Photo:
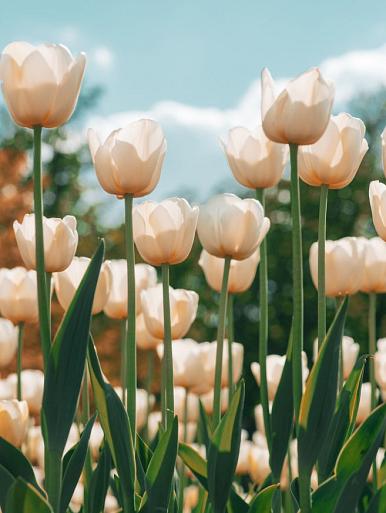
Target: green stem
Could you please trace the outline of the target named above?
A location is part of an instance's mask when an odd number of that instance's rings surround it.
[[[225,330],[227,306],[228,288],[229,275],[231,259],[229,256],[224,259],[224,266],[219,306],[219,314],[217,334],[216,362],[215,367],[214,403],[213,406],[213,420],[214,428],[218,425],[221,419],[221,383],[222,373],[223,351]]]
[[[22,399],[22,383],[21,379],[22,367],[22,354],[23,342],[24,324],[25,323],[21,322],[18,327],[18,332],[17,355],[17,398],[20,402]]]
[[[87,365],[86,364],[84,372],[82,387],[81,422],[83,430],[89,420],[90,414],[89,386],[89,377]],[[84,469],[84,490],[85,498],[87,498],[92,472],[92,464],[91,453],[88,447],[85,460]],[[85,499],[84,503],[85,505],[89,502]]]
[[[146,420],[145,431],[145,439],[147,440],[149,439],[148,424],[149,414],[150,416],[151,404],[150,398],[151,396],[152,388],[154,373],[154,350],[147,350],[147,375],[146,380],[147,402]]]
[[[369,331],[369,366],[371,389],[371,411],[375,408],[377,404],[377,386],[375,378],[374,357],[376,350],[376,310],[377,306],[376,302],[377,298],[375,293],[370,293],[369,296],[368,329]],[[377,476],[377,468],[375,458],[372,465],[373,475],[373,486],[375,492],[378,489]]]
[[[132,218],[133,202],[133,195],[125,195],[125,217],[126,239],[127,278],[128,288],[128,312],[126,336],[126,390],[127,410],[129,418],[131,431],[134,444],[136,439],[136,398],[137,376],[136,334],[136,308],[135,285],[135,259],[133,235],[133,222]]]
[[[121,361],[120,378],[121,382],[122,392],[122,401],[126,409],[127,407],[127,379],[126,362],[127,358],[126,351],[126,345],[127,319],[122,319],[120,322],[120,333],[121,355],[120,354]]]
[[[303,272],[302,249],[301,215],[300,196],[300,192],[297,161],[298,146],[290,143],[291,179],[291,204],[292,226],[292,250],[293,272],[293,386],[295,417],[298,426],[298,421],[302,392],[302,361],[304,318],[303,291]]]
[[[269,451],[271,448],[271,427],[268,392],[266,363],[268,348],[268,279],[267,256],[267,241],[265,237],[261,243],[260,248],[259,279],[259,301],[260,311],[259,334],[259,353],[260,375],[260,400],[262,407],[265,432]],[[264,189],[256,189],[256,198],[262,205],[265,209],[265,193]]]
[[[178,505],[179,503],[178,511],[181,512],[183,511],[184,499],[184,490],[186,485],[185,466],[181,460],[180,472],[179,489],[179,500]],[[186,388],[185,391],[184,407],[183,416],[183,442],[186,443],[187,439],[187,428],[188,424],[187,420],[188,416],[188,391]]]
[[[52,273],[47,272],[46,275],[46,290],[48,306],[48,317],[49,327],[50,341],[51,339],[52,322],[51,319],[51,287]]]
[[[318,228],[318,348],[320,348],[326,334],[326,306],[325,283],[325,252],[326,230],[326,218],[328,199],[328,185],[322,185],[320,189],[319,225]]]
[[[45,488],[47,493],[48,499],[54,513],[60,513],[60,501],[62,481],[62,462],[61,455],[50,451],[46,449],[45,454]]]
[[[311,513],[311,476],[310,472],[306,472],[299,475],[299,485],[300,505],[300,509],[301,513]]]
[[[33,172],[34,182],[34,202],[35,224],[35,248],[37,279],[38,304],[39,310],[39,319],[41,343],[45,367],[47,364],[51,343],[50,334],[50,330],[49,311],[45,270],[44,255],[43,224],[43,196],[42,179],[41,156],[41,140],[42,128],[38,126],[33,129],[34,138]]]
[[[165,410],[166,424],[167,428],[173,421],[174,417],[174,388],[173,369],[172,346],[171,321],[169,287],[169,264],[162,264],[162,271],[163,297],[164,332],[164,353],[163,357],[165,368],[165,391],[166,405],[164,405]]]
[[[227,318],[228,324],[228,391],[229,389],[228,396],[228,406],[229,406],[232,398],[234,389],[233,376],[233,356],[232,347],[234,339],[234,316],[233,295],[229,293],[228,298],[228,320]]]

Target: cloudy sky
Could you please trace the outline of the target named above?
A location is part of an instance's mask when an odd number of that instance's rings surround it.
[[[252,127],[259,121],[259,76],[262,68],[268,65],[274,77],[282,80],[295,75],[312,66],[320,66],[325,75],[336,82],[336,111],[343,109],[349,99],[362,90],[371,90],[386,84],[386,2],[382,0],[347,0],[316,2],[303,0],[260,2],[256,0],[136,0],[67,0],[63,2],[48,0],[15,0],[7,3],[7,12],[2,14],[0,22],[0,46],[20,38],[31,42],[48,41],[63,42],[75,52],[82,50],[88,54],[87,83],[103,85],[105,93],[99,105],[85,124],[95,127],[103,135],[133,119],[144,116],[155,118],[162,124],[168,140],[168,152],[160,184],[155,194],[157,198],[183,191],[192,191],[197,199],[203,199],[212,188],[230,178],[218,141],[231,126],[243,124]]]

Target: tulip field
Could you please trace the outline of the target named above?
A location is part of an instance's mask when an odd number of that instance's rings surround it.
[[[42,158],[44,135],[68,122],[77,106],[87,59],[83,53],[75,58],[64,45],[11,42],[0,57],[0,77],[4,101],[14,123],[33,137],[32,178],[33,210],[13,222],[13,234],[23,266],[0,269],[0,509],[4,513],[386,513],[386,340],[377,325],[377,298],[386,291],[386,186],[383,179],[366,181],[375,237],[368,238],[347,233],[338,240],[327,240],[329,192],[350,187],[369,148],[364,121],[345,112],[332,116],[336,88],[316,67],[296,77],[279,92],[267,68],[262,71],[261,122],[253,132],[243,127],[232,128],[221,144],[231,175],[245,190],[242,198],[225,190],[196,205],[179,196],[157,202],[146,198],[158,185],[168,144],[158,120],[138,119],[100,139],[96,126],[87,128],[88,149],[98,183],[114,202],[124,203],[124,252],[113,260],[105,257],[108,235],[96,242],[91,259],[79,253],[81,219],[70,212],[62,218],[46,216],[45,173]],[[291,247],[290,326],[283,328],[284,353],[275,355],[271,349],[272,328],[270,316],[275,307],[269,263],[278,249],[269,240],[276,221],[266,213],[280,182],[289,179],[289,227],[285,243]],[[214,297],[216,341],[188,339],[200,313],[200,291],[176,287],[173,270],[191,260],[193,244],[200,244],[200,256],[191,263],[199,269]],[[98,322],[104,315],[121,325],[119,353],[113,358],[119,377],[110,381],[96,341]],[[248,292],[256,281],[258,289],[249,306],[258,310],[258,320],[251,320],[257,339],[240,341],[235,335],[235,299]],[[346,319],[350,314],[350,296],[364,294],[368,305],[366,347],[360,346],[347,332]],[[317,238],[304,256],[303,233],[307,219],[302,208],[301,182],[317,190]],[[25,334],[31,324],[37,327],[42,369],[25,367]],[[254,419],[246,419],[245,354],[253,348],[250,370],[259,399],[253,406]],[[304,258],[317,296],[317,309],[306,309]],[[139,350],[147,355],[146,380],[139,381]],[[311,322],[318,337],[308,341],[304,325]],[[381,136],[384,168],[386,174],[386,130]],[[58,327],[52,320],[58,302],[62,318]],[[8,371],[16,360],[16,372]]]

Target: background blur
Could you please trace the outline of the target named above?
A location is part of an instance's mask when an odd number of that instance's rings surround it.
[[[263,3],[251,0],[234,3],[229,0],[151,1],[133,2],[129,0],[65,2],[14,0],[0,21],[0,47],[18,38],[35,43],[49,41],[65,43],[73,52],[84,51],[89,55],[86,76],[77,110],[68,126],[44,133],[45,211],[47,216],[77,215],[80,238],[78,255],[91,255],[101,234],[106,238],[108,258],[123,257],[122,202],[105,194],[98,185],[91,166],[85,135],[88,127],[95,127],[103,137],[111,130],[140,117],[151,117],[160,122],[167,136],[168,150],[160,184],[151,197],[159,199],[172,195],[183,195],[193,202],[201,202],[215,192],[234,192],[240,195],[251,195],[233,180],[219,144],[229,128],[236,125],[255,126],[260,118],[260,70],[267,65],[280,83],[312,66],[320,66],[326,78],[333,80],[336,86],[335,114],[343,110],[362,118],[366,125],[370,148],[352,185],[343,190],[329,192],[327,237],[333,239],[348,235],[374,236],[368,201],[368,182],[382,177],[379,136],[386,123],[386,4],[380,0],[367,1],[366,10],[358,0],[327,1],[310,9],[307,1]],[[0,99],[0,267],[12,267],[21,263],[12,229],[12,222],[32,210],[31,173],[31,132],[14,127]],[[270,352],[285,353],[291,318],[291,231],[288,181],[283,180],[278,188],[271,190],[267,202],[267,214],[273,223],[269,234]],[[201,295],[198,317],[188,336],[201,341],[215,339],[218,296],[208,288],[198,263],[200,248],[197,242],[188,261],[172,269],[171,286],[195,289]],[[257,279],[251,290],[235,299],[236,339],[244,344],[248,408],[252,408],[258,397],[258,389],[249,371],[250,362],[257,358],[259,309],[257,299]],[[303,236],[305,268],[305,343],[309,356],[316,329],[317,296],[309,275],[308,249],[317,236],[319,190],[302,185]],[[114,381],[118,376],[119,325],[101,315],[94,319],[93,328],[105,372]],[[351,300],[347,332],[360,343],[363,351],[367,349],[367,297],[358,295]],[[23,367],[40,367],[36,329],[30,327],[27,331]],[[386,300],[379,298],[379,336],[386,335]],[[140,383],[146,375],[146,366],[140,364]],[[60,306],[54,308],[56,323],[61,319]],[[335,304],[329,304],[329,315],[333,314]]]

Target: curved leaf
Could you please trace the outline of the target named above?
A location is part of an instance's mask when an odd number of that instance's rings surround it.
[[[272,502],[275,495],[279,489],[279,484],[275,484],[265,488],[258,493],[252,501],[249,508],[248,513],[271,513],[272,509]]]
[[[4,513],[53,513],[52,509],[44,497],[29,483],[19,477],[15,481],[9,490],[7,496],[6,505]]]
[[[93,472],[90,481],[88,495],[88,506],[87,510],[91,513],[103,513],[104,509],[105,501],[109,485],[111,465],[111,458],[108,445],[104,444],[100,454],[97,466]]]
[[[199,482],[206,490],[208,489],[207,476],[207,463],[198,452],[189,445],[180,442],[178,453],[181,458],[186,466],[190,469],[195,476]]]
[[[365,513],[384,513],[384,511],[386,503],[386,485],[383,485],[372,498],[368,508]]]

